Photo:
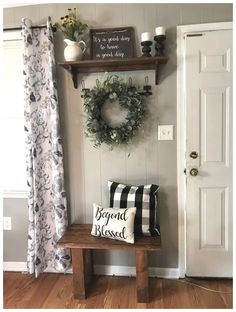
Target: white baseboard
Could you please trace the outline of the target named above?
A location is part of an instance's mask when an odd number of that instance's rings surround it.
[[[25,262],[3,262],[3,271],[7,271],[20,272],[26,272],[27,270],[27,263]]]
[[[105,275],[126,276],[135,276],[136,274],[136,268],[132,266],[122,266],[102,265],[94,265],[94,273],[98,275]],[[165,278],[178,279],[179,277],[179,269],[177,268],[166,268],[150,267],[149,270],[149,276],[152,277],[158,277]],[[4,262],[3,266],[3,270],[6,271],[23,272],[27,271],[27,269],[26,262]],[[47,270],[44,272],[58,273],[57,271]],[[71,269],[66,273],[72,273]]]
[[[135,276],[136,274],[136,269],[133,265],[132,267],[128,266],[123,266],[95,265],[94,268],[95,274],[106,275],[127,276]],[[152,277],[158,277],[165,278],[178,279],[179,277],[179,269],[177,268],[166,268],[150,267],[149,270],[149,276]]]
[[[150,267],[149,270],[149,276],[152,277],[168,278],[172,279],[176,279],[180,278],[179,269],[180,268],[166,268]]]

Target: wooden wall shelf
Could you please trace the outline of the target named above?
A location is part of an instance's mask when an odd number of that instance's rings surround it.
[[[81,73],[112,72],[125,71],[150,70],[155,70],[156,73],[155,78],[155,83],[158,84],[158,72],[160,64],[166,64],[168,60],[168,57],[144,57],[124,59],[117,59],[109,60],[111,59],[101,60],[93,60],[73,61],[59,62],[58,64],[64,68],[70,71],[72,78],[74,86],[77,90],[78,86],[78,74]]]

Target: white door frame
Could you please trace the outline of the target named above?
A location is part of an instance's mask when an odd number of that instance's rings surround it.
[[[178,261],[179,273],[180,278],[185,277],[186,269],[186,177],[184,170],[186,167],[186,159],[185,155],[186,147],[186,95],[185,86],[186,88],[185,79],[185,34],[196,33],[204,31],[211,31],[233,29],[233,22],[222,22],[220,23],[214,23],[200,24],[177,26],[177,155],[178,199],[178,245],[179,257]]]

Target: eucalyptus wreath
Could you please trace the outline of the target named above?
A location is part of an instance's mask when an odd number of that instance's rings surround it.
[[[84,106],[87,117],[85,134],[94,141],[94,146],[97,147],[104,143],[108,145],[112,148],[117,145],[129,143],[143,123],[145,115],[145,106],[143,97],[138,93],[138,89],[134,86],[127,85],[122,79],[117,76],[109,76],[102,82],[98,82],[96,86],[89,90],[87,89],[84,90],[82,96],[84,99]],[[102,116],[101,111],[102,107],[107,100],[111,102],[119,101],[120,106],[126,110],[127,114],[124,122],[116,128],[109,126]]]

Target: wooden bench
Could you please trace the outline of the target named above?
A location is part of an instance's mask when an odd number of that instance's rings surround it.
[[[135,238],[135,244],[130,244],[123,242],[106,238],[92,236],[91,234],[92,224],[72,224],[66,231],[57,244],[58,247],[69,248],[71,249],[72,257],[73,282],[74,294],[74,299],[86,299],[88,288],[92,278],[93,272],[93,264],[92,249],[104,249],[133,250],[135,251],[136,263],[136,277],[137,299],[138,302],[149,302],[148,273],[148,251],[155,251],[160,249],[161,245],[161,241],[160,237],[154,237],[140,236]]]

